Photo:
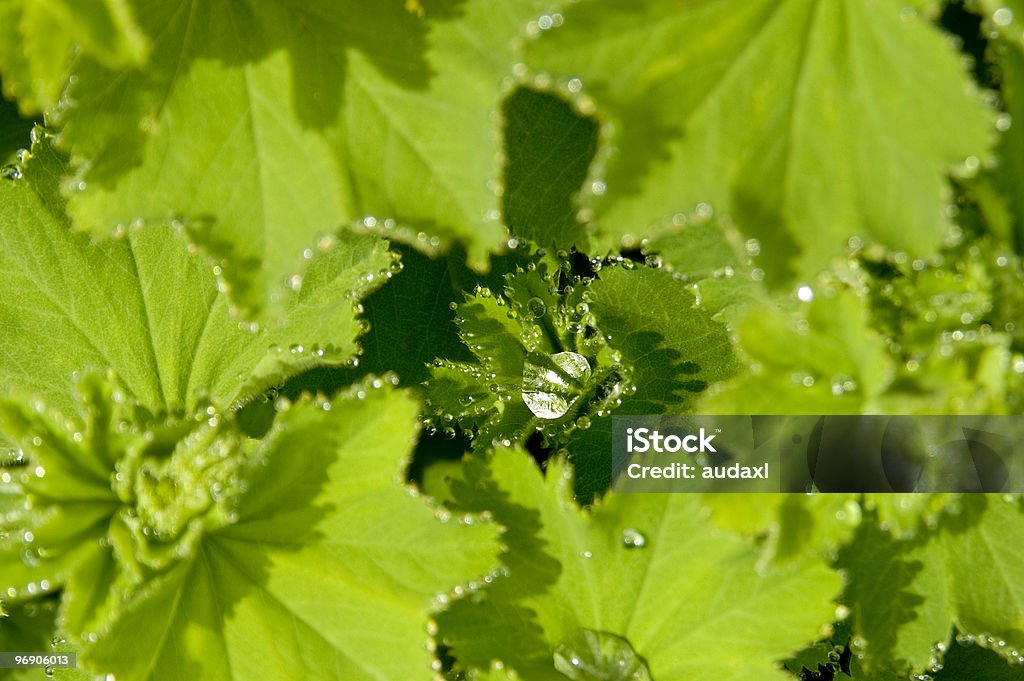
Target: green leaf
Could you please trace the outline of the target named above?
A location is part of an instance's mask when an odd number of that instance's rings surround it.
[[[643,267],[631,269],[620,267],[604,269],[588,291],[588,301],[598,327],[612,348],[621,353],[623,363],[632,367],[632,380],[638,389],[629,399],[631,412],[649,414],[692,410],[699,396],[707,387],[732,375],[738,369],[726,328],[713,320],[691,293],[688,286],[665,272]]]
[[[3,0],[0,4],[0,70],[3,74],[4,95],[18,100],[22,113],[33,114],[51,110],[57,103],[68,82],[71,65],[78,52],[112,68],[137,67],[145,62],[150,44],[135,22],[128,0],[55,0],[48,2],[37,2],[33,0]]]
[[[738,368],[727,329],[697,302],[688,283],[668,272],[624,263],[619,266],[604,268],[585,294],[597,328],[605,339],[622,377],[590,420],[588,427],[572,431],[568,445],[577,475],[576,493],[585,501],[608,488],[611,482],[611,414],[691,413],[708,387],[733,375]]]
[[[191,255],[180,236],[167,229],[132,230],[121,239],[92,244],[86,235],[71,233],[56,187],[63,170],[62,162],[46,144],[36,144],[20,179],[0,181],[0,267],[8,292],[0,303],[0,320],[7,333],[0,375],[2,388],[41,397],[50,407],[71,413],[72,372],[114,370],[128,393],[151,408],[194,410],[211,400],[223,408],[310,364],[343,360],[354,354],[359,327],[352,306],[344,298],[357,298],[389,277],[391,257],[383,243],[371,238],[349,235],[333,238],[312,256],[304,279],[295,281],[284,297],[284,315],[254,323],[235,318],[227,296],[218,292],[215,276],[201,258]]]
[[[254,450],[257,465],[249,475],[247,491],[237,506],[237,521],[204,535],[192,556],[141,590],[86,655],[90,665],[121,677],[138,679],[243,678],[419,678],[428,675],[432,656],[427,647],[427,618],[437,595],[490,570],[495,533],[490,526],[438,522],[429,506],[415,499],[396,481],[415,436],[416,403],[391,391],[371,391],[364,396],[333,400],[329,413],[313,403],[303,403],[280,415],[273,433]]]
[[[1024,575],[1020,574],[1024,559],[1021,553],[1024,513],[1016,496],[965,495],[956,506],[947,506],[934,531],[899,541],[867,524],[840,557],[839,564],[851,577],[843,600],[857,613],[854,632],[866,640],[866,667],[883,668],[887,665],[907,665],[920,672],[931,666],[937,647],[949,647],[954,629],[978,637],[1009,658],[1024,648]]]
[[[156,423],[146,432],[118,428],[126,407],[115,402],[99,428],[74,436],[49,418],[4,404],[3,426],[45,471],[22,482],[40,520],[28,525],[36,536],[22,541],[35,549],[42,569],[49,567],[64,586],[60,627],[85,646],[81,657],[93,671],[130,679],[271,678],[415,678],[428,675],[431,665],[427,628],[429,613],[493,567],[496,533],[492,526],[431,509],[400,482],[417,430],[418,403],[386,387],[358,386],[332,402],[305,400],[283,409],[265,440],[244,440],[229,420]],[[85,412],[95,414],[111,395],[95,394]]]
[[[542,3],[538,0],[446,0],[430,3],[422,17],[404,10],[399,2],[314,2],[298,8],[271,3],[253,9],[229,3],[204,3],[181,0],[140,8],[139,23],[155,42],[149,65],[144,72],[112,71],[88,60],[77,66],[76,106],[63,117],[65,143],[81,164],[69,205],[77,225],[101,236],[121,225],[180,220],[188,233],[223,269],[235,301],[247,308],[262,308],[268,294],[304,267],[302,255],[323,233],[354,221],[430,250],[464,241],[472,263],[483,268],[487,251],[504,246],[504,229],[499,222],[497,113],[504,79],[515,59],[506,45]]]
[[[601,170],[601,194],[584,200],[593,209],[597,228],[616,243],[621,234],[642,234],[703,200],[732,215],[747,235],[760,239],[766,260],[790,268],[767,271],[769,280],[781,281],[820,271],[853,235],[877,238],[888,245],[917,254],[934,252],[948,231],[943,212],[946,172],[967,158],[973,168],[988,148],[990,117],[975,94],[956,53],[935,28],[887,0],[785,0],[700,0],[682,5],[648,0],[641,2],[584,2],[566,9],[563,27],[544,31],[526,52],[529,66],[557,78],[577,78],[610,130],[614,154]]]
[[[244,440],[213,408],[194,419],[179,419],[165,414],[151,415],[141,404],[128,400],[121,389],[91,373],[79,384],[77,413],[61,416],[50,413],[40,401],[28,409],[10,398],[0,402],[0,430],[17,448],[27,465],[0,476],[6,494],[14,494],[20,505],[3,519],[4,540],[0,545],[7,596],[22,598],[64,587],[59,625],[77,641],[89,640],[90,625],[117,604],[117,596],[145,577],[148,571],[165,567],[169,557],[189,550],[201,526],[223,524],[232,492],[230,483],[242,462],[233,452],[242,449]]]
[[[848,649],[851,636],[848,619],[843,619],[833,629],[832,633],[828,637],[797,653],[790,659],[785,662],[786,669],[798,676],[803,672],[802,678],[809,676],[806,672],[811,672],[811,678],[815,678],[814,674],[819,674],[819,678],[823,677],[828,678],[827,673],[821,673],[827,670],[832,673],[841,672],[852,672],[852,657]]]
[[[580,510],[570,498],[571,482],[564,460],[551,460],[545,478],[526,454],[517,451],[497,450],[486,470],[481,465],[468,473],[466,484],[453,487],[458,504],[466,510],[487,507],[506,528],[508,576],[493,582],[485,599],[461,601],[439,618],[442,640],[453,648],[454,656],[469,668],[487,669],[492,659],[499,659],[525,679],[565,679],[556,669],[556,652],[562,642],[572,644],[582,631],[603,632],[606,645],[622,651],[623,639],[650,671],[650,678],[703,680],[788,678],[779,662],[818,636],[820,626],[833,619],[835,607],[829,600],[840,588],[840,579],[820,561],[802,561],[786,567],[757,571],[757,549],[729,534],[716,531],[702,518],[697,497],[685,495],[611,495],[589,513]]]
[[[755,266],[761,249],[760,242],[755,239],[744,240],[737,229],[725,217],[712,217],[710,206],[702,205],[690,214],[676,214],[671,221],[671,225],[644,240],[645,245],[643,249],[647,261],[673,273],[677,279],[690,283],[693,294],[704,308],[713,311],[716,321],[734,322],[748,306],[769,304],[767,292],[762,284],[765,274],[764,270]]]
[[[801,559],[807,555],[830,556],[849,541],[863,520],[863,510],[858,495],[838,493],[822,494],[770,494],[742,495],[709,493],[702,495],[701,501],[714,526],[752,537],[764,538],[762,558],[764,562],[778,561],[783,563]],[[887,495],[872,495],[879,498]]]
[[[569,446],[579,475],[578,492],[585,498],[604,491],[610,483],[610,413],[649,414],[692,410],[699,395],[712,383],[730,376],[736,367],[726,328],[698,306],[687,284],[666,272],[636,267],[620,260],[619,264],[602,268],[598,279],[568,278],[563,265],[548,269],[548,261],[508,276],[501,295],[483,288],[458,308],[460,335],[478,361],[474,362],[445,362],[434,370],[427,388],[427,415],[442,428],[456,418],[466,433],[475,429],[479,449],[484,450],[494,443],[523,443],[535,430],[542,433],[547,447]],[[564,372],[569,357],[581,367],[584,360],[589,371],[572,377]],[[558,408],[541,408],[547,400]],[[532,395],[534,407],[525,402]]]
[[[851,290],[832,288],[824,292],[805,285],[797,293],[805,299],[793,313],[753,306],[739,323],[737,333],[740,346],[753,368],[713,391],[701,406],[706,413],[799,414],[833,414],[870,412],[872,402],[888,385],[892,371],[883,338],[871,329],[866,301]]]

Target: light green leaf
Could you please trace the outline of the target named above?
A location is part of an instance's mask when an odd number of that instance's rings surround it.
[[[148,40],[135,23],[128,0],[50,0],[43,2],[32,0],[3,0],[0,4],[0,71],[3,75],[4,95],[18,99],[21,110],[28,115],[50,110],[56,105],[67,83],[72,63],[77,51],[112,68],[137,67],[145,61],[149,47]]]
[[[871,403],[888,385],[892,370],[883,339],[871,329],[866,301],[851,290],[831,288],[827,293],[805,285],[796,294],[804,298],[792,312],[753,306],[738,324],[737,334],[739,343],[752,368],[711,392],[701,405],[706,414],[839,414],[869,412]]]
[[[329,413],[308,401],[279,416],[274,432],[254,449],[255,467],[248,475],[248,491],[239,499],[234,522],[204,534],[192,556],[141,590],[86,654],[88,663],[119,678],[142,679],[220,678],[225,679],[363,678],[370,679],[427,678],[433,657],[428,649],[427,619],[437,596],[468,580],[481,577],[493,566],[494,527],[440,522],[426,504],[413,498],[397,480],[415,436],[417,403],[387,389],[334,400]]]
[[[139,24],[156,39],[146,72],[116,72],[88,60],[77,67],[76,105],[63,118],[65,144],[81,163],[69,206],[77,225],[101,236],[137,220],[154,223],[181,220],[191,239],[223,267],[235,301],[247,308],[259,308],[279,285],[304,268],[302,255],[322,234],[354,221],[430,250],[463,240],[475,266],[484,267],[487,252],[504,246],[504,229],[499,222],[497,113],[504,79],[515,60],[508,45],[524,22],[539,11],[540,0],[444,0],[430,3],[422,17],[404,10],[400,2],[316,2],[293,6],[264,2],[257,9],[236,3],[181,1],[145,4],[139,11]]]
[[[603,632],[606,644],[623,650],[623,639],[651,674],[647,678],[704,681],[734,679],[787,679],[780,662],[818,636],[820,627],[833,619],[835,607],[831,602],[842,581],[820,561],[801,561],[784,568],[757,571],[757,548],[707,525],[696,497],[685,495],[611,495],[589,513],[580,510],[569,497],[571,483],[564,460],[551,460],[545,478],[525,453],[498,449],[486,470],[470,470],[466,484],[454,487],[456,499],[465,510],[488,507],[506,530],[508,577],[493,582],[485,599],[461,601],[439,618],[442,639],[453,648],[454,656],[469,668],[487,669],[492,659],[501,660],[523,678],[539,681],[565,679],[556,669],[556,652],[563,641],[572,644],[581,631]]]
[[[286,293],[284,315],[252,324],[234,317],[227,296],[218,292],[215,277],[203,260],[191,255],[180,236],[167,229],[132,230],[121,239],[92,244],[86,235],[71,233],[56,187],[63,169],[61,161],[46,144],[37,144],[19,179],[0,181],[0,269],[8,289],[0,305],[0,321],[6,333],[0,375],[2,388],[41,397],[50,407],[72,413],[72,372],[114,370],[128,393],[152,409],[198,409],[209,399],[223,408],[312,363],[343,361],[355,352],[359,328],[351,302],[388,278],[391,258],[384,244],[373,238],[348,235],[335,238],[312,256],[305,278]]]
[[[1024,575],[1020,574],[1024,559],[1021,548],[1024,535],[1024,513],[1016,496],[965,495],[958,505],[948,506],[934,530],[900,542],[867,524],[840,558],[839,565],[849,573],[850,580],[844,600],[857,614],[854,632],[867,640],[865,665],[883,669],[887,664],[905,664],[921,672],[931,666],[937,645],[948,648],[954,630],[985,639],[994,649],[1012,659],[1011,652],[1024,650]]]
[[[0,430],[17,448],[27,465],[4,472],[0,489],[20,502],[14,512],[8,512],[0,525],[5,540],[0,543],[4,588],[9,597],[23,599],[44,592],[65,589],[58,625],[77,641],[89,639],[90,625],[117,604],[117,596],[154,569],[161,569],[178,550],[187,552],[194,542],[196,530],[207,524],[223,523],[233,491],[229,487],[242,462],[236,451],[243,448],[244,439],[212,409],[198,418],[180,419],[164,414],[151,415],[141,404],[128,400],[119,388],[91,373],[79,384],[77,412],[64,417],[49,413],[41,402],[28,409],[10,398],[0,402]]]
[[[763,538],[763,561],[785,561],[811,554],[830,556],[849,544],[864,523],[871,523],[898,539],[912,538],[936,525],[948,506],[957,506],[960,495],[943,493],[915,494],[877,493],[862,494],[833,492],[829,493],[759,494],[755,495],[703,494],[701,500],[715,526],[755,538]]]
[[[643,250],[647,261],[660,266],[680,280],[689,283],[693,294],[704,308],[714,312],[714,319],[730,323],[742,315],[746,307],[770,304],[763,282],[766,273],[759,267],[756,257],[760,255],[760,242],[755,239],[745,240],[727,218],[709,216],[710,206],[703,205],[688,214],[681,213],[673,216],[670,225],[647,238]]]
[[[264,441],[244,440],[229,419],[148,424],[148,430],[118,427],[131,405],[109,401],[111,393],[94,393],[83,417],[106,406],[110,411],[95,431],[75,422],[63,427],[84,430],[77,438],[49,417],[3,404],[3,427],[45,472],[24,477],[21,483],[38,519],[13,519],[35,535],[13,541],[34,551],[38,572],[53,571],[51,588],[64,587],[59,628],[83,646],[82,658],[93,671],[128,679],[261,678],[426,678],[431,667],[427,616],[461,586],[493,569],[497,532],[472,517],[441,516],[404,487],[401,478],[417,432],[418,404],[397,391],[366,385],[330,402],[306,399],[283,411]]]
[[[622,234],[642,234],[703,200],[733,216],[746,235],[759,238],[767,261],[790,266],[790,277],[780,268],[767,273],[777,281],[816,273],[844,249],[850,236],[871,237],[914,254],[934,252],[948,231],[943,212],[946,173],[969,157],[973,167],[988,148],[991,118],[975,94],[956,53],[936,28],[892,0],[698,0],[681,5],[650,0],[642,2],[584,2],[565,10],[564,26],[546,31],[527,50],[527,64],[556,78],[579,78],[601,117],[614,128],[608,140],[615,147],[600,174],[602,192],[584,201],[594,209],[596,227],[615,243]]]
[[[715,526],[755,538],[764,538],[762,560],[766,562],[777,561],[784,563],[810,555],[830,556],[850,539],[862,521],[863,511],[858,495],[841,493],[818,494],[719,494],[710,493],[702,495],[701,501]]]

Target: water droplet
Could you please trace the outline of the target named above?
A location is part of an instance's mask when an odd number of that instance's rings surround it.
[[[19,180],[23,177],[23,173],[21,167],[15,164],[8,164],[0,168],[0,177],[7,180]]]
[[[555,649],[553,656],[554,666],[556,670],[569,679],[576,681],[651,681],[651,675],[645,663],[626,639],[611,633],[582,629],[563,640]]]
[[[806,285],[801,285],[797,290],[796,294],[798,299],[803,302],[811,302],[814,297],[814,291],[810,286]]]
[[[647,540],[645,535],[638,530],[633,528],[628,528],[622,531],[622,538],[623,544],[627,549],[644,548],[647,544]]]
[[[565,415],[573,401],[578,398],[591,373],[591,368],[585,357],[573,352],[563,352],[548,356],[535,354],[524,360],[522,391],[523,400],[534,415],[544,419],[555,419]]]
[[[527,310],[533,318],[539,318],[544,316],[547,311],[547,307],[543,300],[537,297],[534,297],[529,299],[526,305]]]
[[[694,207],[694,215],[701,220],[707,220],[714,216],[714,208],[709,203],[701,202]]]
[[[994,12],[992,17],[995,24],[1004,27],[1010,25],[1014,19],[1014,15],[1012,10],[1006,7],[1001,7]]]

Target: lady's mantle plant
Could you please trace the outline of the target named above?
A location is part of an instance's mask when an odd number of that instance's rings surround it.
[[[77,652],[79,669],[1,670],[5,678],[208,679],[500,679],[606,681],[831,678],[1021,678],[1024,643],[1024,510],[1017,495],[654,496],[609,493],[611,417],[619,413],[1019,413],[1024,393],[1023,131],[1024,7],[1018,0],[695,0],[686,3],[604,0],[448,0],[284,3],[0,0],[0,329],[0,438],[0,650]]]

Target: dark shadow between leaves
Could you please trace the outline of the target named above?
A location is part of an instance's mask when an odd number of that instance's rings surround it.
[[[880,660],[892,659],[901,627],[918,618],[917,609],[925,600],[909,590],[914,580],[924,567],[922,562],[904,558],[912,549],[927,540],[899,540],[879,528],[875,513],[868,513],[850,543],[840,553],[837,565],[848,574],[848,582],[842,601],[860,616],[859,628],[870,639],[872,658]]]
[[[42,124],[42,119],[27,119],[22,117],[18,110],[16,103],[0,95],[0,166],[15,161],[14,154],[20,149],[31,147],[30,133],[34,124]],[[3,93],[3,83],[0,79],[0,93]]]
[[[980,524],[990,502],[987,494],[963,494],[958,497],[959,512],[944,514],[940,528],[941,531],[954,536],[961,535]]]
[[[546,542],[540,536],[542,523],[539,512],[515,503],[491,475],[489,470],[480,460],[470,460],[465,466],[465,480],[452,483],[452,491],[457,509],[468,512],[490,512],[497,523],[507,528],[502,540],[509,549],[501,556],[511,576],[497,579],[479,599],[461,599],[438,618],[442,631],[457,632],[443,641],[463,665],[483,669],[489,668],[491,660],[498,659],[517,671],[522,678],[541,678],[552,669],[551,651],[545,641],[535,612],[520,602],[544,593],[556,583],[562,571],[562,564],[546,550]],[[460,635],[472,631],[472,641],[477,645],[469,647]]]
[[[690,407],[695,404],[698,395],[707,389],[708,385],[702,365],[691,358],[686,358],[677,350],[664,346],[665,336],[653,331],[638,331],[624,336],[621,341],[615,343],[626,361],[632,363],[637,392],[629,401],[633,407],[647,410],[642,412],[621,412],[653,414]]]
[[[502,197],[503,214],[510,231],[519,237],[531,239],[543,247],[568,249],[574,246],[586,248],[586,233],[577,220],[574,199],[586,177],[598,146],[598,126],[594,120],[577,114],[567,102],[552,94],[521,88],[513,92],[503,103],[503,112],[505,121],[506,163],[504,171],[506,189]]]
[[[975,645],[960,643],[956,639],[944,657],[942,669],[934,677],[934,681],[1024,681],[1024,671],[1019,664],[1011,666],[998,652]]]
[[[780,206],[778,199],[759,197],[747,191],[736,191],[733,200],[733,219],[746,236],[758,239],[761,245],[760,257],[762,262],[771,263],[771,267],[765,267],[766,283],[774,287],[785,285],[796,275],[794,260],[803,249],[787,228],[785,221],[779,210]],[[836,244],[835,253],[841,252],[841,244]],[[810,225],[804,228],[811,229],[816,225]]]
[[[623,197],[642,194],[656,168],[671,161],[672,155],[671,149],[686,133],[683,125],[674,125],[660,119],[658,114],[650,107],[649,99],[642,98],[624,108],[620,114],[621,120],[630,122],[629,126],[624,125],[615,142],[620,155],[608,167],[607,182],[609,187],[613,188],[616,196]],[[642,232],[651,225],[637,225],[630,226]],[[649,215],[652,223],[661,216]]]

